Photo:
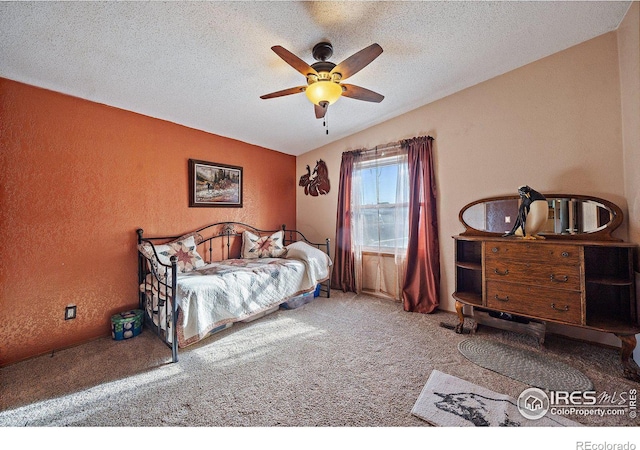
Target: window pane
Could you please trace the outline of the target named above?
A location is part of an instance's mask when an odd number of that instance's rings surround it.
[[[361,180],[362,196],[361,201],[361,205],[390,204],[395,203],[396,199],[398,164],[388,164],[359,169]]]
[[[360,210],[360,214],[358,218],[361,222],[363,227],[363,232],[361,244],[365,247],[376,248],[385,248],[406,247],[408,242],[407,230],[397,230],[396,217],[396,212],[397,208],[401,209],[401,214],[408,215],[408,205],[400,206],[388,206],[364,208]]]
[[[406,203],[408,186],[404,186],[404,193],[401,200],[397,200],[398,166],[398,158],[389,158],[385,161],[367,161],[355,170],[359,176],[361,192],[359,200],[361,208],[355,209],[360,212],[355,219],[361,223],[363,232],[359,244],[374,249],[380,248],[385,249],[406,248],[408,239],[406,230],[397,230],[397,219],[396,210],[400,207],[400,213],[408,217],[408,205],[404,204],[397,204],[398,201]]]
[[[377,204],[377,190],[376,186],[377,182],[376,172],[375,168],[370,168],[368,169],[364,169],[360,171],[361,179],[361,184],[362,194],[361,205],[372,205]]]
[[[380,246],[383,247],[389,247],[393,248],[398,247],[406,247],[408,238],[406,236],[407,232],[401,233],[405,236],[398,236],[396,228],[396,208],[381,208],[379,211],[379,224]],[[403,213],[408,214],[408,207],[401,207]]]
[[[397,176],[398,168],[396,164],[392,166],[384,166],[380,168],[379,175],[379,181],[378,185],[379,189],[379,196],[378,203],[395,203],[396,196]]]
[[[368,247],[378,246],[379,237],[378,232],[378,209],[362,209],[361,212],[361,219],[363,224],[363,228],[362,245]]]

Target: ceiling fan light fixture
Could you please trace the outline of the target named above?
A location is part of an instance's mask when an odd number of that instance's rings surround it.
[[[340,98],[342,94],[342,86],[332,81],[322,80],[311,84],[305,90],[306,95],[310,101],[316,105],[320,105],[323,102],[327,102],[328,104],[332,104]]]
[[[378,103],[385,98],[380,94],[358,86],[340,83],[361,70],[379,56],[382,52],[382,48],[375,43],[353,54],[338,65],[328,60],[334,54],[330,42],[321,42],[314,47],[313,55],[316,62],[310,65],[278,44],[270,48],[287,63],[306,78],[307,86],[299,86],[278,91],[260,96],[261,99],[270,99],[305,92],[307,97],[314,105],[314,111],[317,119],[325,118],[328,106],[343,96],[358,100]]]

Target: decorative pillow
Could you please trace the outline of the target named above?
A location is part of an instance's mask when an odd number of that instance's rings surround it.
[[[170,257],[177,256],[177,268],[179,273],[183,273],[188,272],[205,265],[204,261],[197,251],[196,246],[196,240],[194,235],[186,235],[189,237],[183,237],[171,242],[154,246],[159,260],[162,264],[171,265]],[[156,261],[152,246],[149,242],[145,242],[138,246],[139,250],[148,258],[152,261]],[[160,266],[158,268],[159,275],[164,275],[164,267]]]
[[[287,249],[283,245],[284,231],[279,231],[269,236],[263,236],[261,237],[248,231],[243,231],[242,258],[250,259],[261,258],[275,258],[282,257],[287,253]]]

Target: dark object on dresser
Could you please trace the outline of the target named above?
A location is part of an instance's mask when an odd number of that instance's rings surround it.
[[[503,235],[503,237],[517,235],[527,239],[544,239],[544,237],[539,236],[538,233],[544,226],[548,216],[548,207],[546,199],[543,195],[527,186],[520,186],[518,191],[521,201],[517,218],[512,230]]]

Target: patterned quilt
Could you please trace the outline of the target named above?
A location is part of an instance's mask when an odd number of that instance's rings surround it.
[[[325,253],[304,243],[298,242],[288,246],[287,255],[283,258],[233,259],[211,263],[189,272],[178,274],[176,286],[176,296],[178,307],[177,334],[179,348],[195,343],[204,337],[212,330],[226,324],[240,321],[280,304],[297,295],[314,290],[317,284],[329,278],[331,262]],[[157,309],[158,290],[152,290],[153,294],[148,296],[154,300],[148,304],[147,310]],[[160,317],[154,313],[154,322],[164,328],[164,319],[163,308],[160,308]],[[150,295],[149,283],[141,285],[141,290],[146,289]]]

